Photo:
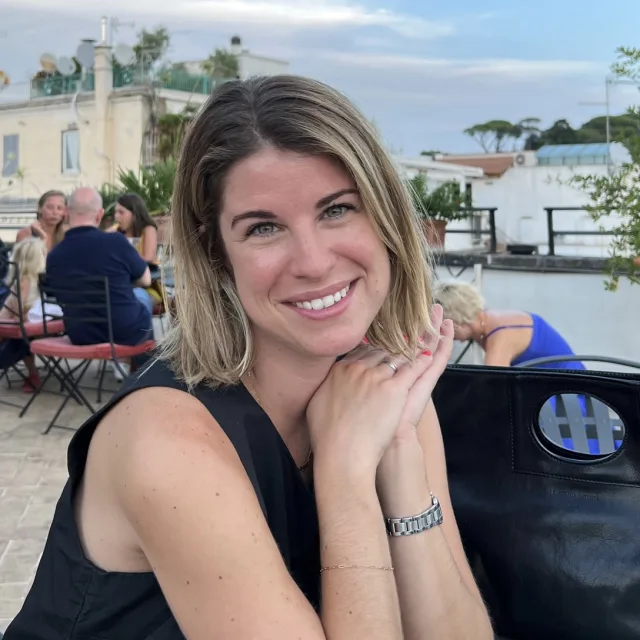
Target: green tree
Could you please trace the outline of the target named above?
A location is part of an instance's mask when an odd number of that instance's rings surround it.
[[[597,223],[607,219],[614,219],[613,236],[610,246],[610,259],[608,263],[608,279],[605,284],[606,289],[616,291],[621,276],[626,276],[633,284],[640,284],[640,274],[637,270],[637,259],[640,254],[640,183],[638,179],[640,172],[640,145],[636,135],[627,145],[631,153],[632,159],[604,176],[598,175],[574,176],[571,182],[585,191],[588,195],[590,201],[586,209]],[[620,48],[618,52],[619,60],[612,68],[614,74],[621,78],[640,80],[640,49],[630,48]],[[640,107],[632,107],[628,113],[628,123],[636,122],[636,127],[640,126]]]
[[[442,183],[433,189],[429,189],[427,176],[419,173],[408,181],[408,186],[412,195],[414,207],[419,217],[447,221],[461,220],[467,218],[469,214],[464,211],[464,199],[461,193],[459,182],[451,181]]]
[[[214,52],[202,63],[202,69],[205,74],[213,78],[220,79],[227,79],[234,78],[239,75],[239,66],[237,56],[225,49],[221,48],[216,48]]]
[[[146,73],[160,60],[164,57],[170,45],[171,39],[169,31],[164,26],[159,26],[152,30],[143,29],[137,34],[138,41],[133,47],[135,55],[135,61],[137,68]]]
[[[170,158],[165,161],[159,161],[148,167],[140,167],[138,172],[131,170],[120,170],[118,177],[118,184],[114,187],[119,193],[128,192],[136,193],[144,199],[151,215],[163,215],[170,212],[172,195],[177,166],[175,159]]]
[[[504,150],[504,146],[509,139],[517,140],[520,136],[520,132],[517,126],[506,120],[491,120],[484,123],[474,125],[464,130],[465,134],[473,138],[482,148],[485,153],[499,153]]]
[[[505,120],[492,120],[482,123],[474,125],[464,130],[464,133],[470,136],[481,146],[485,153],[499,153],[505,151],[506,144],[511,140],[515,145],[525,136],[530,137],[539,134],[539,130],[540,119],[532,117],[522,119],[515,124]]]
[[[165,114],[159,117],[157,124],[157,131],[159,137],[157,151],[158,158],[162,161],[166,161],[171,158],[177,158],[186,130],[194,116],[197,108],[193,105],[187,105],[180,114]]]

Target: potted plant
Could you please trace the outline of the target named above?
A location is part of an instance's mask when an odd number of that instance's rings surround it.
[[[458,182],[452,181],[445,182],[430,190],[428,184],[426,175],[419,173],[409,180],[409,185],[416,211],[420,218],[428,244],[435,248],[443,248],[444,244],[447,222],[466,219],[469,214],[463,210],[465,205]]]

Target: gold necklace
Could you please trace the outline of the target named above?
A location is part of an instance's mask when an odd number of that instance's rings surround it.
[[[310,464],[312,460],[313,454],[312,448],[310,444],[306,458],[302,465],[297,467],[299,471],[304,471]],[[253,391],[254,395],[257,402],[263,409],[261,401],[258,393],[256,384],[252,380],[251,384]],[[252,378],[252,370],[247,373],[247,378]]]

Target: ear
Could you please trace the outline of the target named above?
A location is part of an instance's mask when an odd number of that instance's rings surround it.
[[[101,222],[105,212],[104,209],[100,209],[97,214],[97,224],[100,225],[100,221]]]

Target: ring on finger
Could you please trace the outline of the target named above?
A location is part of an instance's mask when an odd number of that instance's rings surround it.
[[[386,365],[390,368],[391,368],[394,373],[395,374],[398,370],[398,366],[392,361],[388,358],[384,358],[380,363]]]

